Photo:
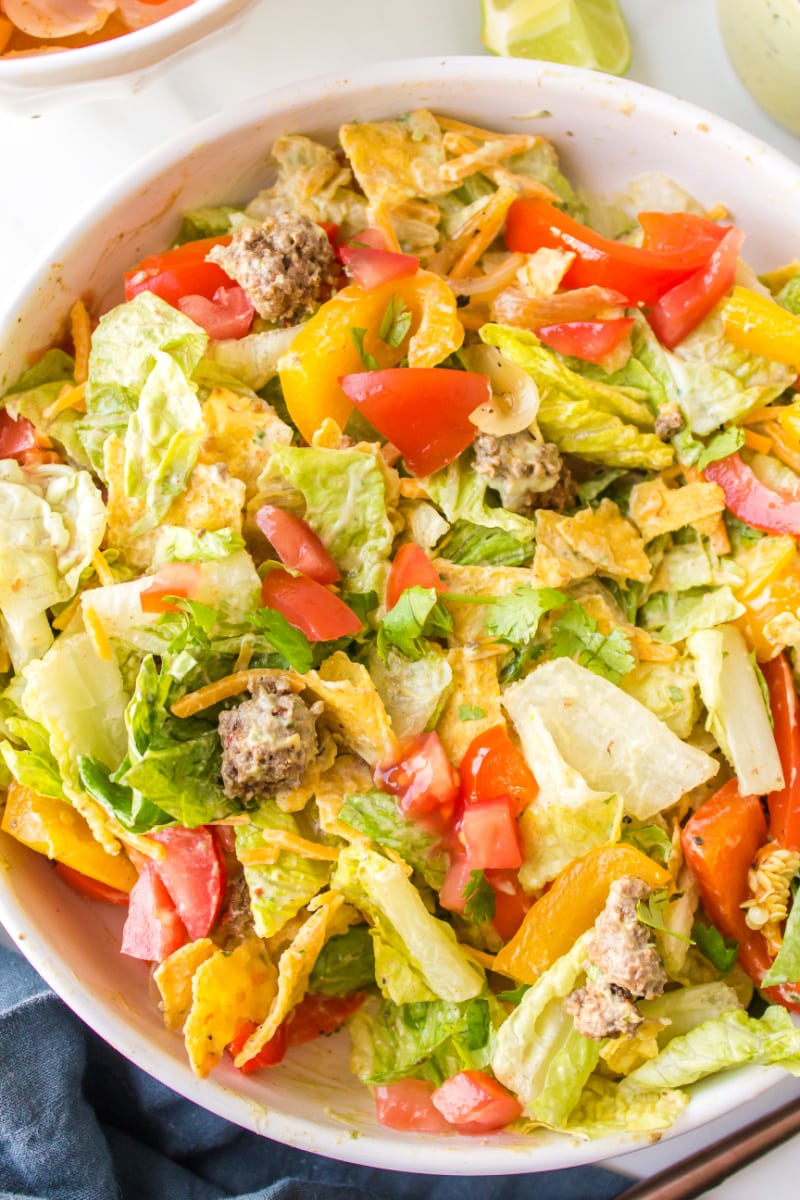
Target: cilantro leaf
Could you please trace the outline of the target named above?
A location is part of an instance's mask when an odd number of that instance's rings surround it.
[[[377,648],[381,657],[386,659],[390,646],[395,648],[412,662],[421,659],[426,653],[425,639],[429,637],[445,636],[453,629],[452,618],[442,603],[435,588],[424,588],[415,586],[404,590],[397,602],[384,617],[378,631]]]
[[[485,710],[479,706],[473,706],[465,704],[461,704],[458,708],[458,719],[464,722],[479,720],[485,718],[487,714]]]
[[[605,636],[598,631],[597,624],[576,602],[571,601],[565,613],[555,621],[547,647],[548,654],[550,658],[571,657],[582,666],[616,684],[634,668],[635,661],[631,651],[630,641],[619,628]]]
[[[350,326],[349,330],[351,338],[359,353],[364,367],[369,370],[375,370],[379,369],[379,365],[376,359],[364,349],[364,340],[367,330],[364,328]]]
[[[665,909],[679,896],[671,895],[666,886],[654,890],[646,900],[638,900],[637,905],[637,916],[639,921],[650,928],[687,942],[691,943],[692,939],[684,936],[667,927],[664,920]]]
[[[546,587],[537,589],[525,584],[516,586],[508,595],[495,598],[485,621],[487,631],[500,640],[518,644],[527,643],[535,637],[542,616],[553,609],[569,603],[569,597],[556,589]]]
[[[464,914],[471,922],[478,924],[483,924],[493,919],[495,915],[496,905],[494,892],[482,870],[473,870],[466,885],[463,890],[462,897],[465,901]]]
[[[412,319],[412,313],[399,295],[395,293],[391,298],[383,315],[379,329],[378,336],[384,343],[393,348],[398,349],[410,330]]]
[[[698,921],[692,926],[692,937],[701,952],[721,973],[726,974],[731,970],[737,961],[739,943],[734,939],[725,937],[714,927]]]
[[[620,840],[635,847],[661,865],[667,867],[672,851],[672,844],[666,833],[658,825],[650,824],[633,827],[623,827]]]

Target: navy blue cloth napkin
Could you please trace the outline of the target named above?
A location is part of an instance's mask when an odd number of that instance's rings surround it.
[[[19,955],[0,946],[0,1200],[216,1200],[226,1197],[242,1200],[482,1200],[610,1200],[626,1187],[630,1181],[605,1169],[590,1167],[512,1177],[429,1177],[352,1166],[282,1146],[237,1127],[185,1100],[120,1056],[79,1021]]]

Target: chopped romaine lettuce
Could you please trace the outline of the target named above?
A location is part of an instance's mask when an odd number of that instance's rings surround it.
[[[256,931],[260,937],[271,938],[314,897],[327,885],[331,872],[331,863],[312,859],[291,851],[282,850],[276,862],[270,865],[245,865],[244,872],[250,895],[250,903]],[[244,852],[270,847],[269,830],[281,830],[297,835],[302,832],[297,818],[291,814],[282,812],[273,800],[264,800],[251,815],[251,824],[236,827],[236,851],[240,857]]]
[[[338,816],[338,820],[398,854],[437,891],[441,889],[446,872],[447,862],[440,840],[416,822],[404,816],[395,797],[378,791],[347,795]]]
[[[322,949],[313,967],[309,981],[309,992],[334,996],[342,996],[375,984],[375,964],[372,940],[367,925],[356,925],[343,934],[332,937]]]
[[[415,661],[390,651],[384,660],[374,649],[370,651],[368,659],[369,672],[391,720],[393,729],[398,738],[403,739],[425,731],[433,727],[445,701],[453,680],[452,668],[444,652],[437,646],[429,644],[425,653]]]

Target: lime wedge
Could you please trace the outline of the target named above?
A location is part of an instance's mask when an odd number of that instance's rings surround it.
[[[482,0],[483,23],[482,38],[487,49],[496,54],[540,59],[595,69],[617,75],[624,74],[630,65],[631,45],[626,23],[616,0]]]

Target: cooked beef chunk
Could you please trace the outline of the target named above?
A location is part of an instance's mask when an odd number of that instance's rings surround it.
[[[576,990],[567,997],[566,1004],[567,1011],[574,1017],[575,1028],[586,1037],[598,1040],[633,1035],[644,1020],[628,992],[613,984],[606,986],[589,981],[585,987]]]
[[[223,711],[219,718],[219,729],[222,746],[222,777],[226,795],[249,801],[298,784],[303,773],[317,752],[315,721],[316,714],[279,678],[269,677],[256,681],[252,688],[252,697],[231,710]]]
[[[677,403],[673,402],[661,405],[655,423],[655,433],[661,439],[667,442],[674,433],[680,432],[684,425],[684,420]]]
[[[555,445],[538,440],[526,431],[499,437],[479,432],[475,440],[475,470],[485,478],[489,486],[499,492],[504,508],[522,514],[538,507],[565,507],[574,500],[576,492],[570,474],[565,471],[559,451]]]

